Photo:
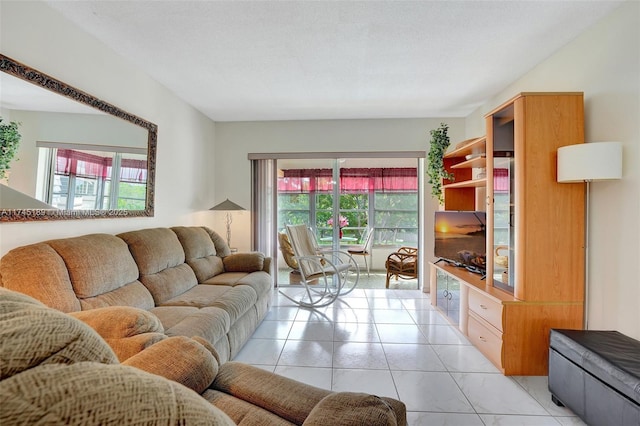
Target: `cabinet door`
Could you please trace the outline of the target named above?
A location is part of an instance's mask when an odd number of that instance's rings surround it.
[[[514,109],[511,105],[489,117],[487,124],[489,128],[488,135],[491,139],[489,156],[490,160],[490,170],[494,176],[492,182],[488,185],[491,191],[490,196],[492,200],[489,210],[491,226],[490,228],[492,244],[487,249],[491,251],[493,261],[489,268],[493,285],[511,291],[515,283],[514,276],[515,264],[515,247],[516,189],[516,150],[514,127]]]
[[[449,319],[452,323],[457,324],[459,323],[460,302],[460,282],[456,279],[447,274],[441,270],[437,270],[436,275],[436,279],[437,283],[436,288],[436,305]]]
[[[447,297],[448,301],[447,311],[447,315],[454,324],[459,324],[460,312],[460,281],[450,276],[448,278],[448,293]]]
[[[442,271],[438,269],[436,275],[437,284],[436,301],[436,306],[445,311],[448,303],[447,296],[447,279],[448,275]]]

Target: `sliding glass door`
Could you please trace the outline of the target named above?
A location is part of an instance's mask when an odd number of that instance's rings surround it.
[[[274,187],[272,202],[273,212],[253,210],[257,213],[255,228],[264,230],[253,234],[258,237],[253,247],[272,248],[273,270],[277,285],[295,284],[295,274],[283,255],[277,240],[286,232],[286,225],[304,224],[311,229],[320,248],[346,249],[350,246],[362,244],[370,227],[374,229],[373,264],[373,270],[383,271],[385,256],[402,246],[420,247],[421,204],[419,171],[421,162],[417,157],[397,158],[356,158],[352,156],[345,158],[287,158],[262,159],[274,169],[273,183]],[[254,202],[257,194],[263,194],[260,199],[270,198],[271,193],[255,175],[256,165],[254,165]],[[259,217],[270,217],[271,226],[275,225],[272,242],[266,243],[260,239],[270,238],[265,230],[265,220]]]

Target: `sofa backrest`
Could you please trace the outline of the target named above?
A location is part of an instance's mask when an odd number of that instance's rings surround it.
[[[152,228],[123,233],[118,235],[127,245],[137,265],[140,275],[139,279],[150,292],[157,306],[183,293],[198,284],[196,276],[190,266],[185,263],[185,252],[176,234],[170,228]]]
[[[80,302],[74,292],[64,261],[56,251],[46,243],[38,243],[15,248],[4,255],[0,264],[0,274],[3,287],[26,294],[38,300],[51,307],[67,313],[81,310]]]
[[[192,268],[196,276],[198,282],[204,282],[214,276],[224,272],[224,265],[221,257],[217,255],[216,247],[209,232],[203,227],[175,227],[171,228],[178,238],[184,250],[186,263]]]
[[[78,237],[53,240],[17,248],[6,254],[0,264],[0,272],[3,286],[32,296],[49,306],[65,312],[71,312],[109,306],[122,305],[148,309],[154,306],[150,292],[138,280],[138,268],[125,242],[115,236],[107,234],[91,234]]]

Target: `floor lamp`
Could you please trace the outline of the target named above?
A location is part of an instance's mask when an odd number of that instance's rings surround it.
[[[226,212],[226,230],[227,244],[231,250],[231,243],[230,245],[231,235],[231,228],[232,218],[231,211],[242,211],[246,210],[246,209],[233,202],[228,199],[220,203],[209,209],[215,211],[222,211]]]
[[[557,163],[557,182],[564,183],[586,182],[585,213],[585,302],[583,324],[584,328],[588,329],[587,319],[589,295],[589,258],[588,254],[589,238],[590,182],[604,180],[617,180],[622,178],[622,142],[593,142],[566,146],[558,148]]]

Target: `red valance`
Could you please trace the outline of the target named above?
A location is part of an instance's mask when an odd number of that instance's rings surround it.
[[[342,168],[340,172],[340,192],[391,192],[418,191],[417,168]],[[283,176],[278,178],[278,192],[331,192],[333,188],[333,173],[331,169],[288,169],[283,171]]]
[[[65,149],[58,148],[56,156],[56,169],[54,173],[64,175],[73,175],[81,177],[105,180],[111,178],[111,170],[113,161],[112,157],[108,157],[75,150]],[[141,183],[146,183],[147,177],[147,160],[126,159],[122,159],[120,170],[120,181],[124,182]]]

